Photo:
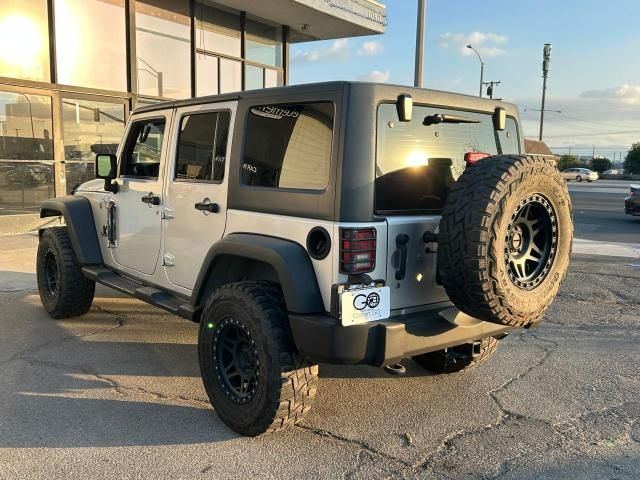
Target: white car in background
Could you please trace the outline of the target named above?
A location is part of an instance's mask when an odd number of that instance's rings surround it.
[[[586,168],[570,168],[561,172],[562,177],[567,181],[574,180],[578,182],[585,180],[589,182],[592,182],[598,179],[598,173],[593,171]]]

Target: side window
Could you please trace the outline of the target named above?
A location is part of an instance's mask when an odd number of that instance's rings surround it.
[[[509,117],[506,122],[506,126],[505,130],[499,131],[498,134],[503,154],[520,154],[520,146],[516,121],[514,119]]]
[[[175,179],[212,182],[221,182],[224,177],[224,173],[231,112],[225,111],[220,112],[199,113],[185,116],[181,119],[176,162]]]
[[[334,106],[330,101],[304,104],[291,104],[256,106],[249,109],[245,133],[242,166],[242,183],[245,185],[278,188],[321,190],[327,188],[329,182],[334,116]]]
[[[121,167],[121,175],[133,177],[157,178],[159,173],[165,125],[165,118],[160,119],[155,119],[138,121],[133,124],[130,129],[123,153]]]

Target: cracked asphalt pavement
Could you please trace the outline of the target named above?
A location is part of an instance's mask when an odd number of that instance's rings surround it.
[[[210,406],[199,377],[196,348],[197,326],[143,303],[99,287],[92,311],[83,317],[54,322],[42,311],[32,271],[36,240],[33,236],[0,237],[0,479],[147,478],[247,478],[536,479],[640,479],[640,263],[638,259],[574,255],[566,282],[539,329],[513,334],[502,341],[495,357],[477,369],[452,375],[430,375],[408,359],[406,376],[391,376],[376,368],[321,365],[319,393],[314,408],[303,424],[287,431],[254,439],[242,438],[224,426]]]

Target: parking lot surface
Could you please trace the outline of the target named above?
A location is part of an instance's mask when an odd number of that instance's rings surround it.
[[[26,235],[0,238],[0,478],[352,478],[506,478],[638,479],[640,475],[640,332],[638,328],[640,305],[640,260],[632,258],[574,255],[566,283],[540,328],[507,336],[492,360],[475,370],[447,376],[430,375],[406,359],[407,376],[395,377],[375,368],[320,365],[320,389],[313,411],[303,424],[287,431],[255,439],[241,438],[222,424],[209,405],[199,377],[196,354],[196,325],[100,287],[90,314],[61,322],[49,319],[40,306],[32,267],[37,237]]]

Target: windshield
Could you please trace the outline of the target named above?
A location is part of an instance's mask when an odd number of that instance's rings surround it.
[[[414,106],[411,122],[399,122],[395,104],[383,104],[378,107],[377,136],[377,156],[375,198],[376,211],[383,214],[438,213],[442,208],[451,186],[465,168],[464,155],[471,152],[480,152],[492,155],[499,153],[520,153],[517,127],[514,118],[507,118],[506,130],[495,132],[491,114],[460,111],[435,107]],[[429,125],[422,124],[426,116],[434,119],[434,115],[454,116],[465,123],[437,123]]]

